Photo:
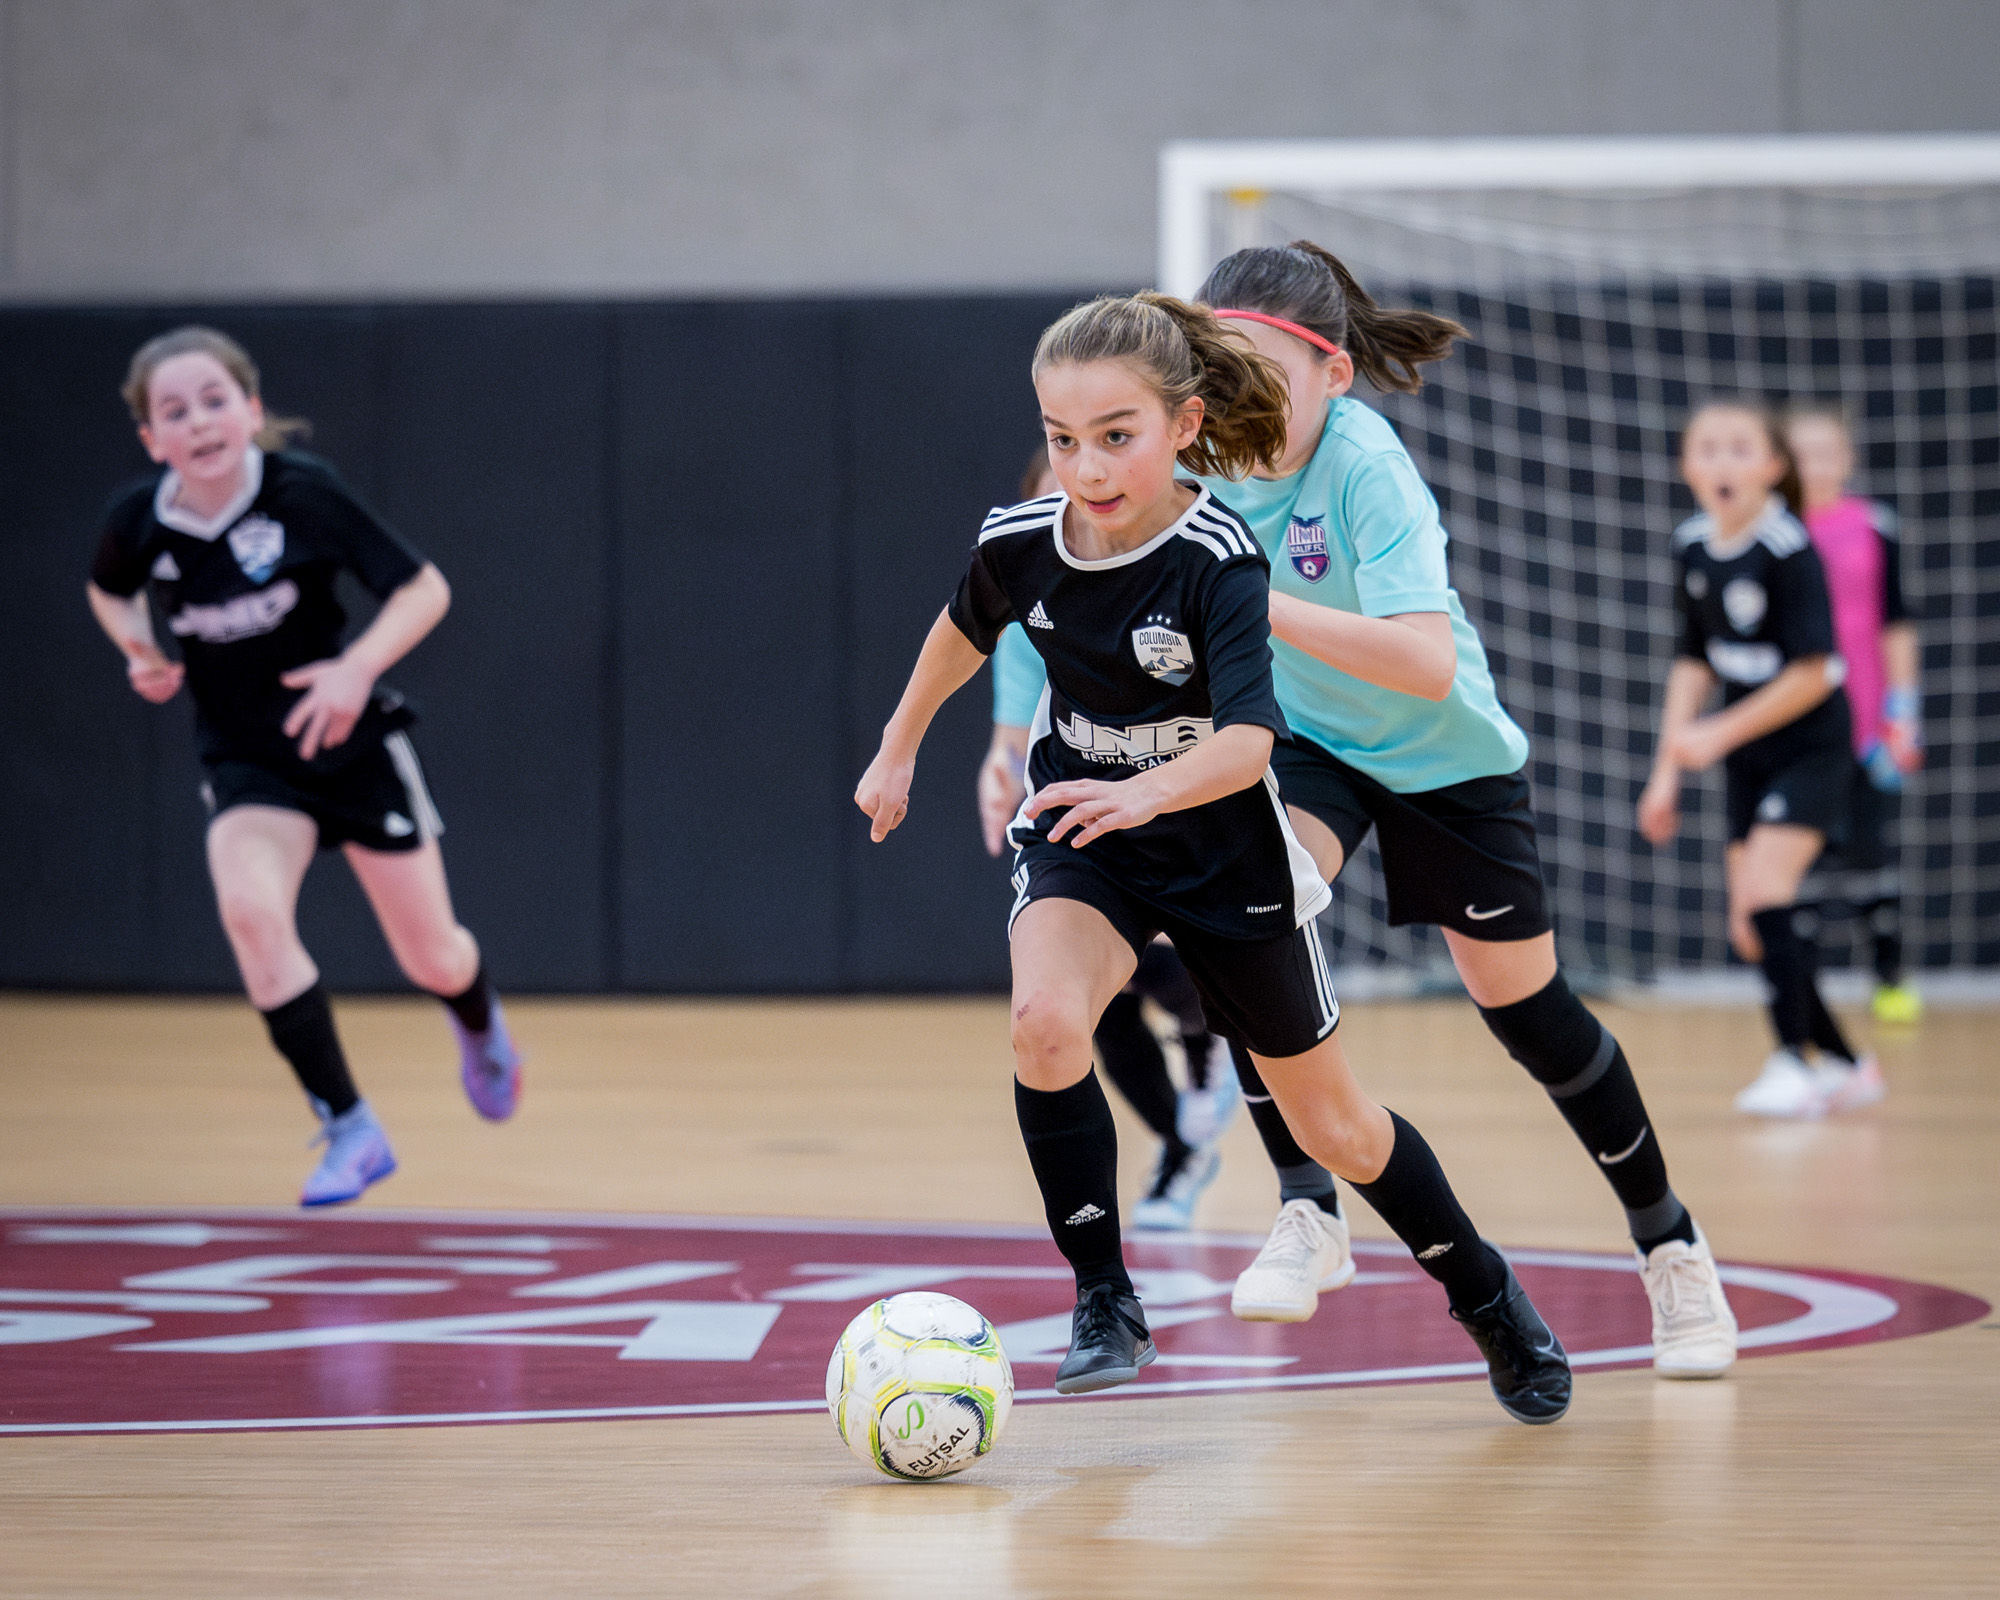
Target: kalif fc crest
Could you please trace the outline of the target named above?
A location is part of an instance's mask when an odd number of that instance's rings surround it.
[[[1148,674],[1171,685],[1180,686],[1190,678],[1194,660],[1191,643],[1187,636],[1169,626],[1171,618],[1156,615],[1147,618],[1146,625],[1133,630],[1132,638],[1138,662]]]
[[[228,531],[227,542],[240,568],[251,582],[262,584],[276,568],[284,549],[284,530],[281,524],[267,517],[257,515],[245,518]]]
[[[1286,535],[1286,551],[1293,568],[1309,582],[1316,583],[1324,576],[1330,565],[1327,549],[1323,516],[1305,517],[1294,515],[1290,521]]]

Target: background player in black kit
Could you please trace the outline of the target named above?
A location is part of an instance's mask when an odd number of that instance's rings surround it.
[[[1769,987],[1771,1019],[1779,1047],[1736,1099],[1738,1109],[1757,1115],[1811,1118],[1881,1097],[1880,1076],[1871,1059],[1863,1069],[1817,990],[1813,941],[1797,927],[1799,884],[1825,845],[1843,835],[1851,787],[1850,721],[1823,569],[1807,531],[1796,518],[1799,482],[1782,433],[1769,415],[1753,404],[1729,400],[1704,406],[1690,419],[1683,437],[1682,471],[1703,510],[1674,534],[1681,637],[1667,685],[1655,766],[1637,809],[1641,833],[1658,846],[1677,833],[1680,776],[1725,761],[1729,933],[1738,955],[1761,966]],[[1719,681],[1724,707],[1704,717],[1700,710]],[[1804,1059],[1809,1047],[1819,1054],[1818,1070]]]
[[[1485,1353],[1497,1397],[1521,1421],[1551,1422],[1568,1407],[1568,1362],[1499,1253],[1477,1236],[1423,1137],[1360,1090],[1334,1034],[1339,1015],[1313,919],[1329,893],[1292,833],[1268,765],[1274,736],[1286,728],[1271,685],[1267,565],[1242,520],[1198,487],[1177,481],[1174,466],[1233,475],[1276,460],[1286,441],[1284,376],[1203,310],[1159,294],[1103,298],[1074,309],[1042,335],[1032,368],[1061,494],[990,514],[959,592],[935,625],[856,796],[879,843],[904,818],[919,740],[943,700],[972,677],[1008,622],[1021,620],[1048,669],[1049,691],[1030,736],[1029,797],[1015,826],[1017,901],[1010,921],[1017,1114],[1054,1238],[1077,1274],[1078,1302],[1056,1388],[1078,1393],[1132,1380],[1155,1352],[1123,1259],[1115,1204],[1115,1124],[1091,1065],[1091,1030],[1155,933],[1169,933],[1218,1023],[1247,1046],[1305,1150],[1355,1185],[1446,1289],[1453,1311]]]
[[[306,1206],[350,1201],[396,1167],[386,1134],[352,1082],[317,968],[299,940],[294,913],[300,884],[317,848],[342,847],[406,976],[444,1001],[461,1046],[461,1078],[477,1111],[494,1121],[513,1114],[521,1067],[472,935],[455,920],[436,837],[443,831],[406,731],[414,715],[379,676],[430,632],[450,604],[444,577],[364,508],[324,462],[280,447],[287,429],[266,422],[255,365],[232,339],[194,326],[153,339],[134,356],[124,393],[148,453],[166,470],[120,493],[108,511],[87,592],[96,618],[125,655],[133,688],[152,703],[169,701],[186,680],[194,699],[210,820],[206,848],[222,919],[248,993],[321,1118],[327,1150],[300,1196]],[[333,589],[344,569],[385,603],[375,620],[343,649],[344,614]],[[183,661],[170,660],[153,634],[155,614],[181,642]]]

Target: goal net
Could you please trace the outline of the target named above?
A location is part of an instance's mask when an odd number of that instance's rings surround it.
[[[1677,433],[1693,403],[1718,392],[1840,402],[1857,437],[1858,491],[1896,511],[1905,591],[1921,630],[1927,767],[1907,783],[1899,822],[1906,942],[1913,966],[1959,968],[2000,964],[2000,316],[2000,138],[1846,140],[1353,142],[1169,146],[1163,161],[1162,284],[1190,294],[1214,261],[1236,248],[1310,238],[1335,251],[1383,301],[1425,306],[1458,319],[1472,338],[1415,396],[1363,394],[1391,418],[1438,498],[1451,539],[1453,579],[1486,644],[1503,701],[1532,738],[1531,771],[1564,960],[1584,972],[1620,978],[1727,964],[1720,771],[1689,783],[1681,840],[1657,853],[1636,836],[1632,808],[1648,770],[1674,629],[1669,531],[1694,507],[1676,472]],[[1347,871],[1332,929],[1341,962],[1442,963],[1433,932],[1389,929],[1373,844]],[[1825,930],[1828,965],[1851,959],[1849,923]]]

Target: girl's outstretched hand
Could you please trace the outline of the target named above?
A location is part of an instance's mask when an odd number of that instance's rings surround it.
[[[1050,831],[1050,842],[1061,842],[1066,834],[1074,834],[1070,841],[1078,849],[1106,832],[1142,826],[1157,817],[1162,810],[1159,799],[1142,777],[1113,781],[1075,780],[1049,785],[1037,791],[1025,814],[1036,819],[1044,812],[1061,806],[1070,808]]]
[[[1662,846],[1672,840],[1678,830],[1679,822],[1678,796],[1679,782],[1677,775],[1655,778],[1648,783],[1638,802],[1637,817],[1639,832],[1654,846]]]
[[[185,677],[185,666],[172,660],[156,649],[134,649],[128,652],[128,679],[135,691],[150,703],[161,704],[171,699],[179,690]]]
[[[855,804],[871,818],[870,842],[881,843],[907,816],[909,790],[913,779],[914,758],[894,757],[886,748],[879,752],[862,777],[854,796]]]

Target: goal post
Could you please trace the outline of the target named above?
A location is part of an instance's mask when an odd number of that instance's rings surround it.
[[[1717,774],[1692,785],[1682,839],[1657,853],[1637,839],[1631,805],[1649,767],[1661,682],[1673,648],[1670,531],[1693,507],[1676,469],[1677,434],[1691,406],[1717,392],[1839,404],[1857,437],[1856,491],[1889,507],[1901,522],[1903,586],[1921,625],[1927,766],[1906,785],[1901,808],[1902,899],[1911,965],[1931,969],[2000,967],[2000,606],[2000,135],[1849,137],[1238,141],[1170,143],[1161,153],[1159,276],[1164,289],[1191,296],[1216,260],[1238,248],[1310,238],[1339,254],[1385,303],[1422,305],[1464,323],[1470,338],[1416,396],[1362,394],[1394,423],[1443,509],[1455,582],[1486,645],[1503,701],[1528,731],[1543,850],[1567,963],[1611,979],[1728,966],[1721,857],[1725,841]],[[1343,877],[1336,959],[1426,967],[1445,960],[1434,935],[1390,927],[1373,847]],[[1829,964],[1851,962],[1865,947],[1852,923],[1825,932]]]

